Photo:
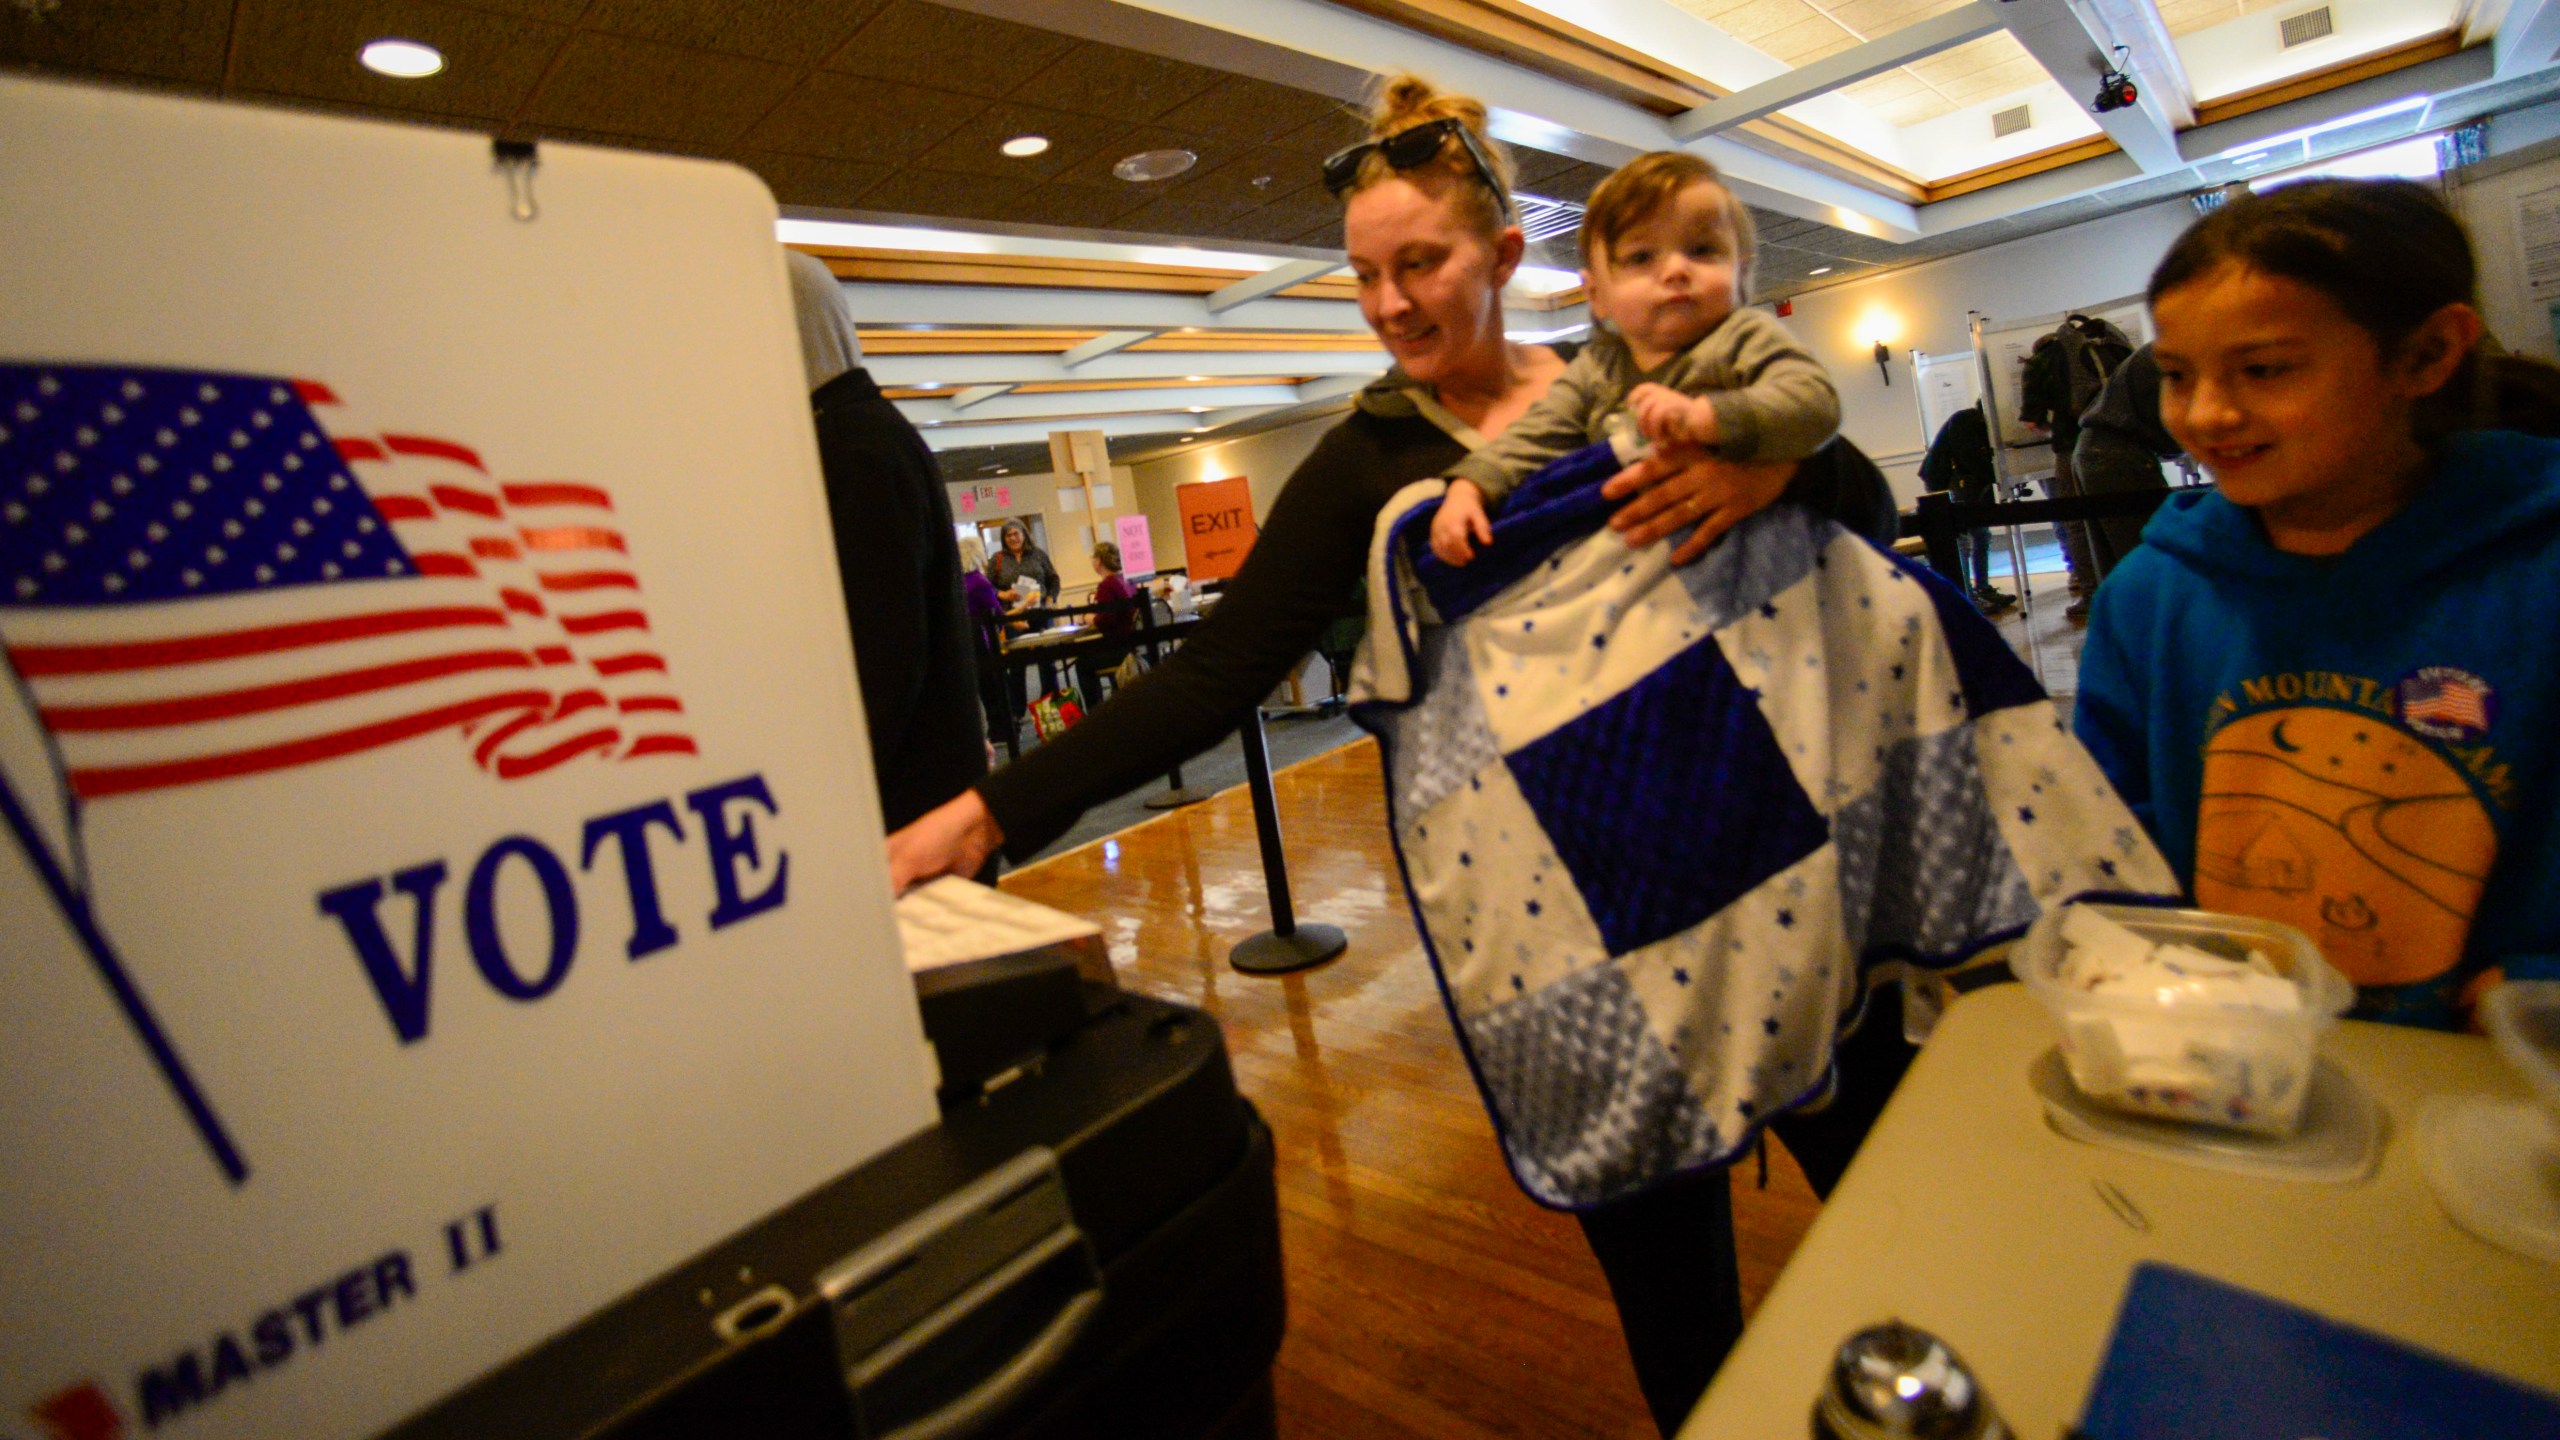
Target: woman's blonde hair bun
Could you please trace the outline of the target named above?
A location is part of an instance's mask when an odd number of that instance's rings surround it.
[[[1474,163],[1461,146],[1447,145],[1429,162],[1403,173],[1409,176],[1432,174],[1463,182],[1447,192],[1489,236],[1499,233],[1507,222],[1506,205],[1515,182],[1515,168],[1507,150],[1487,134],[1488,112],[1483,102],[1472,96],[1443,91],[1426,79],[1408,72],[1382,77],[1368,111],[1368,132],[1375,141],[1436,120],[1455,119],[1465,126],[1490,163],[1498,197],[1477,179]],[[1382,155],[1368,155],[1348,193],[1355,193],[1399,174]]]

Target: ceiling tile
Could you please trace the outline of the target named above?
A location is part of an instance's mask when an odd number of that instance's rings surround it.
[[[1580,163],[1572,158],[1525,146],[1507,146],[1514,163],[1515,184],[1520,188],[1538,192],[1538,183],[1546,177],[1565,171]]]
[[[863,208],[903,214],[985,220],[1022,220],[1022,202],[1037,188],[1030,182],[905,167],[892,172],[864,193]]]
[[[1001,178],[1046,181],[1074,165],[1090,160],[1128,131],[1124,124],[1068,112],[1044,109],[1008,101],[991,104],[925,153],[919,162],[931,168],[989,175]],[[1004,155],[999,147],[1007,140],[1032,133],[1049,139],[1051,148],[1036,156],[1017,158]]]
[[[515,112],[568,32],[557,26],[424,0],[352,0],[352,4],[310,5],[288,0],[246,0],[235,23],[237,60],[230,79],[239,89],[412,111],[502,120]],[[395,34],[442,49],[448,65],[440,74],[415,80],[393,79],[363,69],[357,57],[365,42]]]
[[[1270,243],[1295,243],[1312,230],[1323,234],[1322,248],[1340,249],[1342,206],[1319,189],[1268,204],[1243,215],[1233,222],[1240,237]]]
[[[1868,39],[1878,38],[1943,13],[1962,8],[1972,0],[1850,0],[1846,3],[1823,7],[1842,24]]]
[[[104,69],[117,73],[212,86],[221,84],[232,22],[232,0],[184,0],[180,3],[156,3],[152,0],[101,0],[86,4],[66,4],[39,17],[20,4],[0,7],[0,62]]]
[[[1690,14],[1724,28],[1721,17],[1749,6],[1754,0],[1673,0],[1678,7]]]
[[[989,107],[983,99],[828,73],[812,74],[746,136],[743,143],[753,148],[895,164],[913,160]]]
[[[1335,112],[1287,134],[1273,137],[1268,143],[1276,147],[1298,151],[1320,159],[1367,137],[1367,123],[1365,118],[1349,107],[1337,107]]]
[[[1859,42],[1834,22],[1817,14],[1777,31],[1767,34],[1752,42],[1759,49],[1792,67],[1800,67],[1818,59],[1852,48]]]
[[[886,0],[598,0],[580,24],[584,28],[786,64],[814,65],[833,52],[882,7]],[[576,0],[567,1],[573,19],[581,7]]]
[[[1270,137],[1289,134],[1343,114],[1344,106],[1328,97],[1263,80],[1228,74],[1193,98],[1157,117],[1157,123],[1175,128],[1200,130],[1240,139],[1269,143]]]
[[[1552,199],[1563,200],[1579,204],[1587,200],[1592,189],[1612,172],[1612,167],[1577,161],[1568,168],[1546,177],[1534,188],[1533,193]]]
[[[890,166],[866,162],[744,150],[733,157],[763,179],[779,204],[853,209],[869,189],[890,174]]]
[[[1125,121],[1151,120],[1197,96],[1221,78],[1219,72],[1183,62],[1101,45],[1083,43],[1013,90],[1012,98],[1028,103]]]
[[[1053,32],[914,0],[894,0],[825,63],[829,70],[891,80],[931,79],[941,88],[992,98],[1005,95],[1073,48],[1077,42]]]
[[[1205,175],[1244,151],[1247,146],[1216,137],[1145,126],[1125,130],[1097,152],[1059,172],[1055,179],[1065,183],[1091,185],[1107,188],[1135,188],[1156,193],[1179,188],[1190,179]],[[1182,175],[1163,181],[1129,183],[1112,174],[1115,163],[1129,155],[1164,148],[1190,149],[1198,158],[1193,167]]]
[[[1183,196],[1194,201],[1234,200],[1257,208],[1321,185],[1320,166],[1307,156],[1265,147],[1256,147],[1234,155],[1212,169],[1201,167],[1180,182]],[[1323,197],[1320,187],[1314,193]]]
[[[1220,201],[1194,203],[1177,194],[1166,194],[1118,217],[1114,228],[1145,234],[1175,236],[1213,232],[1256,207],[1241,203]]]
[[[735,157],[718,147],[678,142],[570,127],[545,125],[536,127],[523,127],[521,134],[548,142],[579,144],[638,151],[657,155],[735,163]]]
[[[1931,83],[1942,85],[2024,53],[2015,40],[2005,33],[1988,36],[1915,61],[1906,68]]]
[[[1286,243],[1302,247],[1322,249],[1339,250],[1344,246],[1341,223],[1338,216],[1319,226],[1312,227]]]
[[[1756,45],[1765,37],[1818,18],[1817,12],[1801,0],[1746,0],[1721,11],[1712,23],[1734,38]]]
[[[588,9],[590,0],[470,0],[471,7],[533,20],[564,25],[577,26]]]
[[[1022,200],[1020,220],[1071,228],[1108,229],[1119,217],[1147,202],[1144,196],[1094,187],[1050,184],[1037,187]]]
[[[568,43],[525,114],[535,124],[560,124],[709,145],[731,144],[790,92],[797,72],[768,62],[696,51],[631,39],[582,32]]]
[[[1927,92],[1927,83],[1905,68],[1898,68],[1842,88],[1841,94],[1868,105],[1885,105]]]

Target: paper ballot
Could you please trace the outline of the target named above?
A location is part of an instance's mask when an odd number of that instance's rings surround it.
[[[1081,953],[1079,968],[1091,973],[1098,964],[1102,972],[1092,977],[1109,980],[1107,952],[1097,924],[958,877],[945,877],[905,894],[896,904],[897,919],[909,970],[918,971],[1056,945],[1071,945]]]

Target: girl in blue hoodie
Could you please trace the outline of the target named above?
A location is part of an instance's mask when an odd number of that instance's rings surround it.
[[[2560,979],[2560,488],[2560,443],[2499,430],[2463,429],[2483,363],[2472,254],[2460,225],[2427,189],[2402,181],[2311,181],[2232,201],[2189,229],[2151,278],[2163,423],[2214,478],[2213,491],[2172,496],[2097,596],[2082,660],[2076,729],[2204,907],[2276,918],[2304,929],[2359,987],[2362,1016],[2445,1028],[2463,1024],[2473,995],[2500,976]]]

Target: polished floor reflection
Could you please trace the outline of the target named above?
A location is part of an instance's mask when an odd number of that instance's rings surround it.
[[[1227,951],[1270,923],[1250,806],[1242,789],[1013,874],[1004,888],[1101,923],[1125,987],[1201,1006],[1221,1020],[1241,1086],[1270,1123],[1276,1138],[1291,1326],[1275,1374],[1280,1435],[1289,1439],[1652,1436],[1601,1275],[1571,1217],[1538,1208],[1509,1179],[1418,943],[1387,840],[1376,748],[1366,740],[1279,773],[1276,785],[1298,916],[1343,927],[1349,952],[1325,967],[1274,980],[1229,970]],[[1747,1304],[1755,1305],[1810,1223],[1817,1204],[1790,1161],[1772,1144],[1766,1192],[1748,1162],[1736,1168],[1736,1215]]]

